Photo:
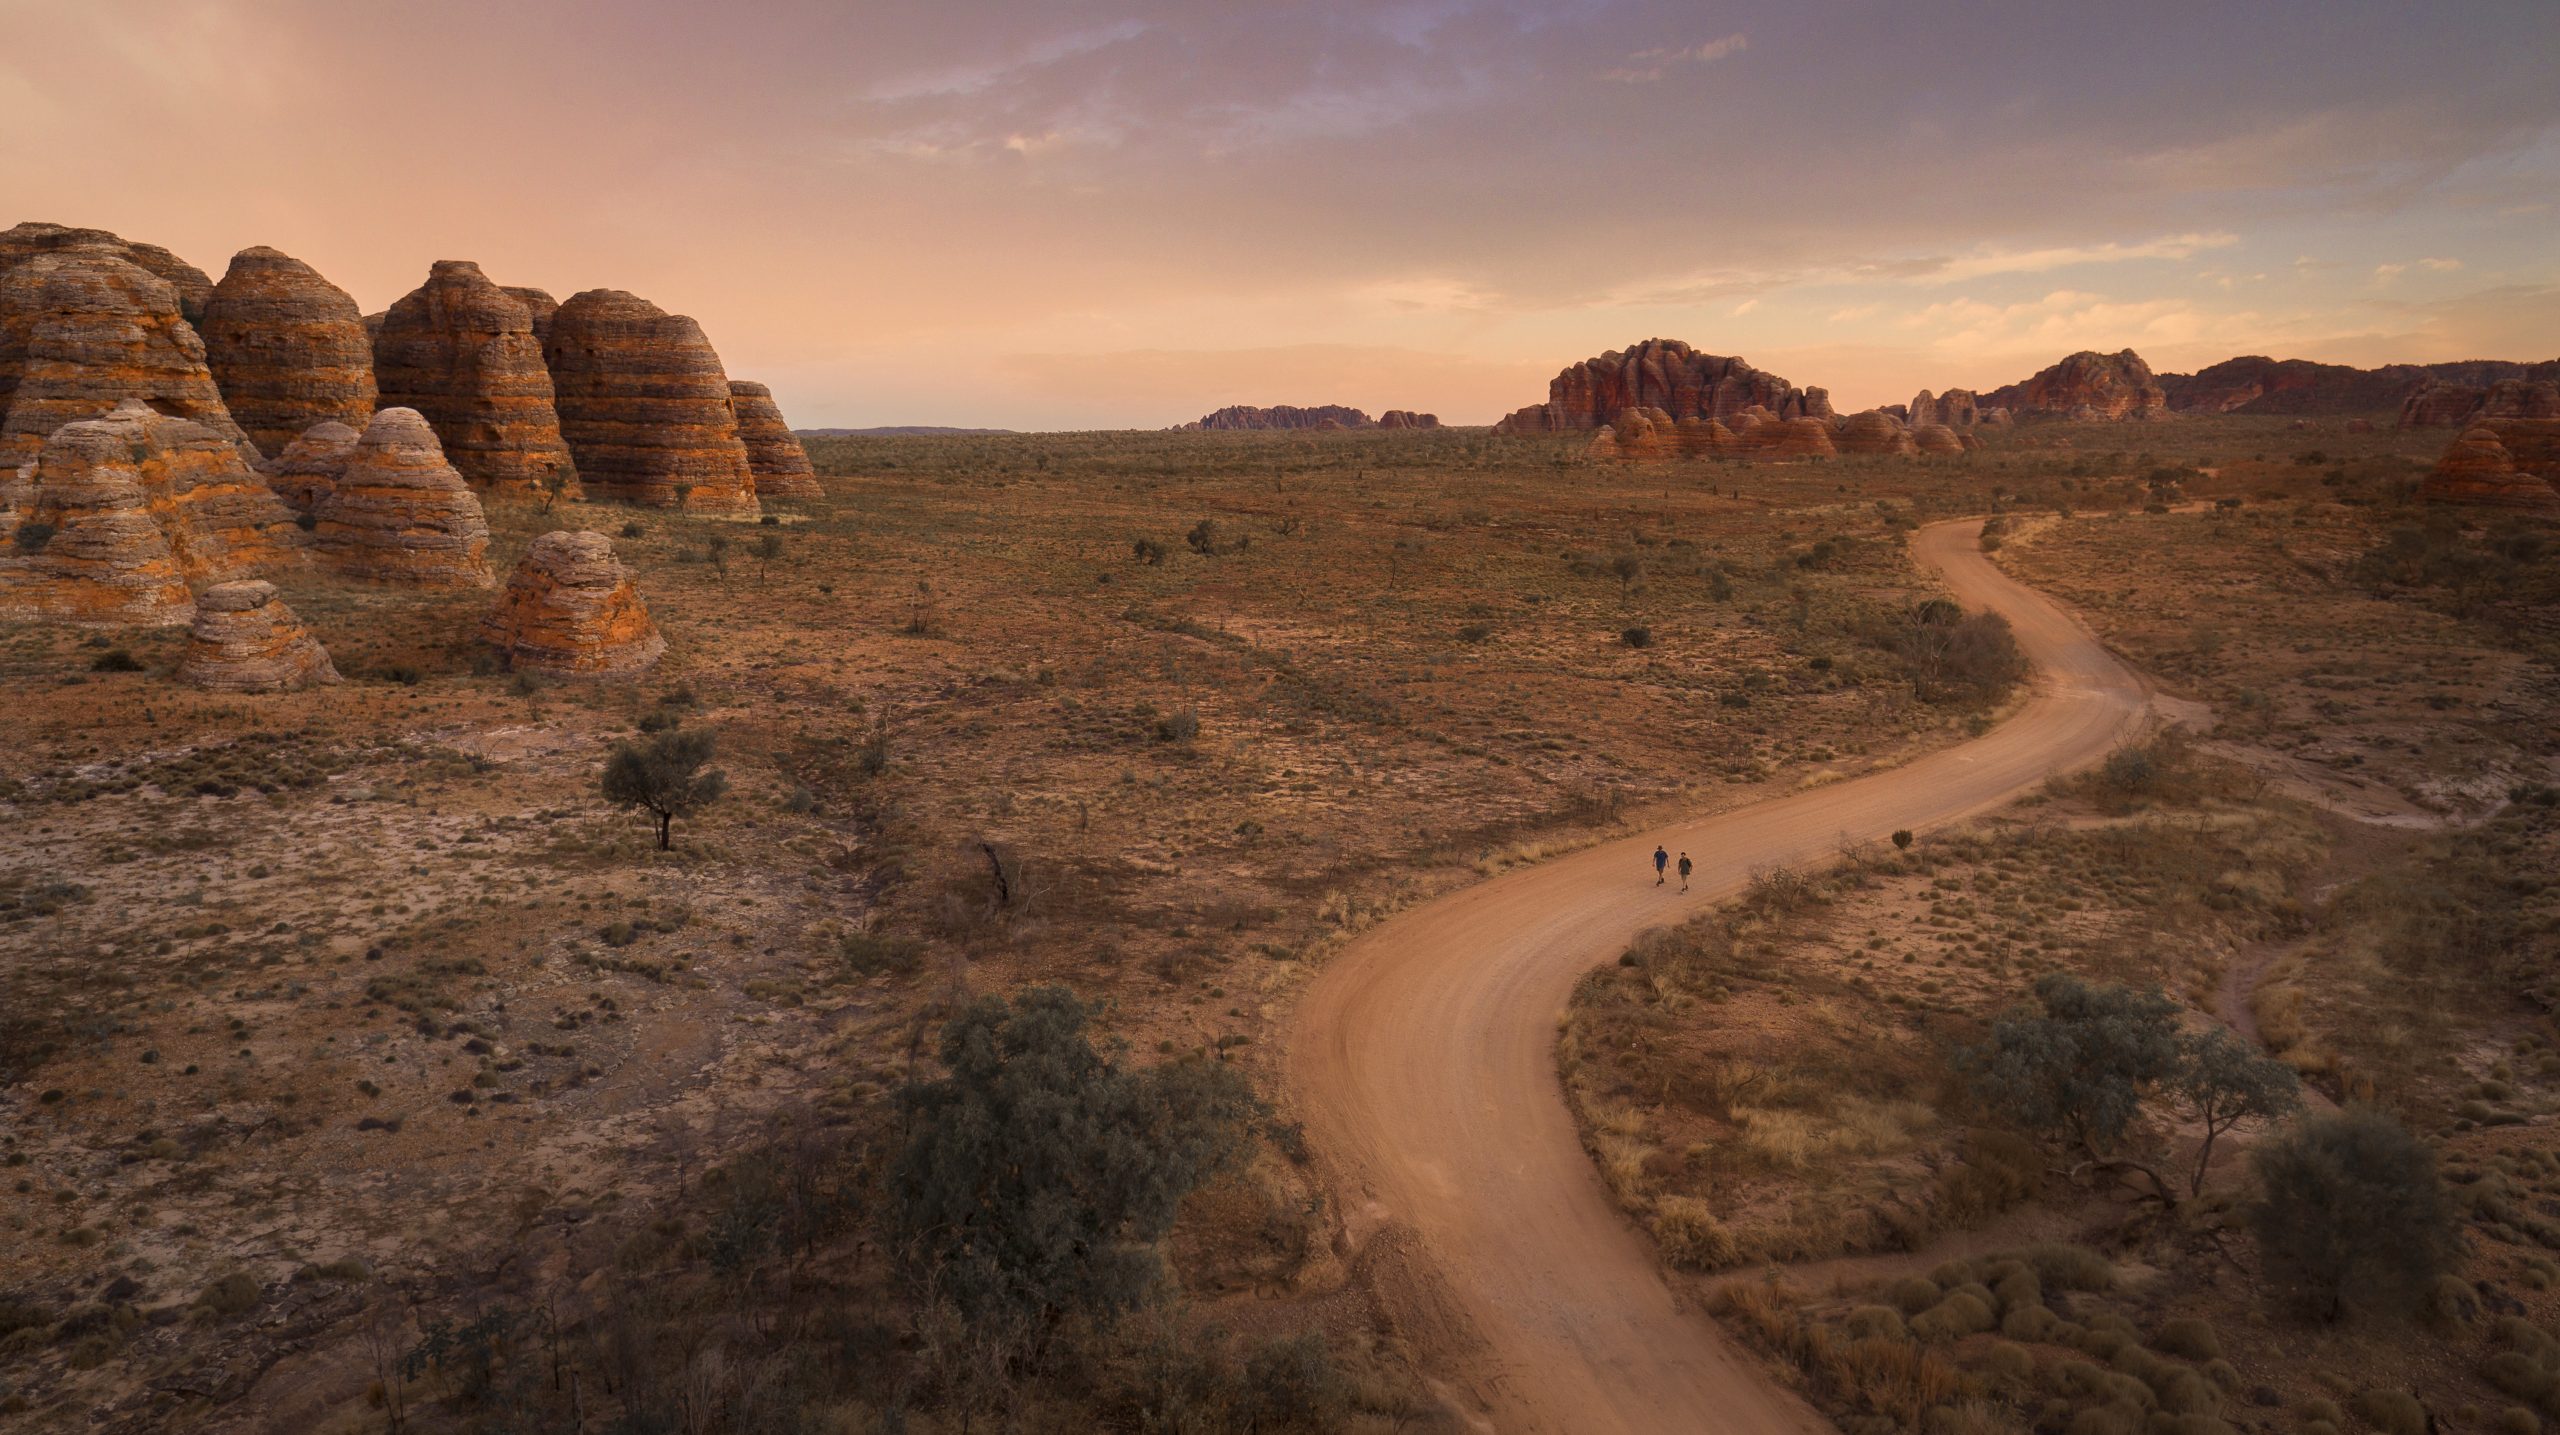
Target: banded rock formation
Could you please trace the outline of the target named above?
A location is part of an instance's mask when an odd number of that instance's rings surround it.
[[[579,676],[605,676],[638,672],[654,664],[666,646],[639,597],[630,572],[616,559],[610,540],[601,533],[560,530],[541,535],[529,547],[479,630],[482,641],[499,650],[513,669]]]
[[[1784,420],[1774,425],[1765,423],[1757,426],[1753,437],[1759,442],[1758,456],[1773,460],[1816,459],[1835,457],[1838,451],[1828,423],[1820,417],[1801,416]]]
[[[2502,378],[2480,387],[2432,380],[2412,391],[2402,406],[2399,427],[2469,427],[2489,419],[2560,419],[2560,382],[2525,378]]]
[[[426,418],[414,409],[395,407],[378,411],[313,512],[313,540],[325,562],[338,571],[363,579],[431,588],[488,587],[495,579],[486,556],[490,534],[479,500],[454,466],[448,463]]]
[[[297,513],[310,514],[334,488],[339,474],[353,456],[361,435],[357,429],[335,421],[317,424],[293,440],[269,466],[267,481],[279,498]]]
[[[180,681],[209,690],[233,692],[274,692],[339,682],[340,677],[324,648],[276,593],[274,586],[263,580],[245,580],[215,585],[197,595],[188,647],[176,672]]]
[[[1496,425],[1496,432],[1518,434],[1594,429],[1631,406],[1659,408],[1676,421],[1688,418],[1730,420],[1752,406],[1764,406],[1779,418],[1832,416],[1827,393],[1819,388],[1798,388],[1737,358],[1703,354],[1682,341],[1651,339],[1622,352],[1613,351],[1568,367],[1551,381],[1548,402],[1518,410]]]
[[[584,482],[602,497],[715,514],[754,514],[757,509],[754,482],[727,378],[699,324],[622,291],[597,289],[575,294],[559,308],[544,352],[557,390],[561,426]]]
[[[1966,435],[1960,435],[1952,428],[1944,424],[1930,423],[1915,425],[1910,435],[1914,451],[1922,456],[1948,456],[1957,455],[1967,451]]]
[[[374,411],[376,396],[372,348],[356,302],[304,263],[269,247],[241,250],[212,294],[199,327],[211,373],[234,420],[263,455],[273,459],[312,425],[328,422],[362,426]]]
[[[301,541],[291,513],[250,465],[238,444],[202,424],[161,414],[140,401],[127,399],[104,416],[84,424],[122,444],[145,497],[147,511],[164,538],[183,577],[194,585],[243,579],[299,560]]]
[[[740,437],[745,446],[756,495],[760,499],[807,500],[822,497],[822,489],[803,445],[787,424],[767,385],[758,382],[735,380],[729,382]]]
[[[2421,497],[2431,502],[2537,510],[2560,509],[2560,493],[2547,479],[2520,466],[2498,430],[2486,424],[2467,429],[2445,452],[2420,487]]]
[[[108,250],[169,283],[175,292],[181,316],[192,325],[200,321],[214,285],[206,274],[161,246],[132,242],[105,230],[68,227],[40,222],[24,222],[0,234],[0,273],[40,254],[75,248],[95,248]]]
[[[546,290],[524,286],[502,286],[503,292],[519,301],[526,309],[537,342],[548,343],[551,323],[560,305]]]
[[[1376,425],[1381,429],[1408,430],[1436,429],[1442,426],[1441,421],[1436,414],[1402,410],[1389,410],[1380,415]]]
[[[1915,452],[1911,434],[1891,416],[1881,411],[1871,410],[1852,415],[1842,421],[1832,440],[1841,454],[1906,456]]]
[[[171,284],[100,244],[36,254],[0,276],[0,452],[0,469],[14,468],[34,457],[49,435],[66,423],[98,417],[124,399],[143,400],[158,411],[195,420],[231,442],[243,440],[207,368],[203,342],[182,316]]]
[[[2051,419],[2125,421],[2155,418],[2167,413],[2167,395],[2147,364],[2129,348],[2112,355],[2083,351],[2069,356],[2028,379],[1981,396],[1981,404],[2008,409],[2018,419]]]
[[[152,514],[137,455],[124,427],[101,419],[66,424],[48,438],[32,468],[32,489],[12,538],[24,557],[0,560],[0,615],[103,625],[167,626],[188,621],[194,613],[190,589],[171,546]]]
[[[578,476],[555,406],[552,379],[525,305],[487,279],[474,262],[437,260],[425,284],[394,304],[383,317],[372,348],[381,406],[414,409],[433,427],[445,457],[475,488],[535,492],[556,481],[575,494]]]
[[[1927,390],[1920,391],[1910,403],[1904,421],[1913,427],[1930,424],[1941,424],[1953,429],[1970,429],[1985,420],[1980,395],[1969,389],[1954,388],[1934,396]]]

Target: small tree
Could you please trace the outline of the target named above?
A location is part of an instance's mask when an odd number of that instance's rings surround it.
[[[1091,1011],[1063,986],[1032,988],[1011,1001],[988,995],[960,1013],[943,1029],[940,1054],[949,1076],[906,1088],[901,1099],[912,1133],[890,1176],[889,1228],[910,1274],[972,1322],[1026,1323],[1037,1347],[1070,1314],[1108,1324],[1158,1291],[1163,1265],[1158,1250],[1183,1199],[1199,1184],[1242,1159],[1256,1103],[1240,1075],[1218,1063],[1182,1063],[1137,1070],[1121,1067],[1118,1050],[1096,1050],[1087,1033]]]
[[[644,808],[656,819],[657,851],[671,850],[671,824],[677,817],[693,815],[717,800],[726,787],[725,775],[718,770],[703,771],[715,752],[715,739],[710,731],[670,729],[638,741],[616,743],[601,775],[601,795],[616,805]]]
[[[2141,1175],[2163,1205],[2176,1202],[2166,1182],[2146,1165],[2123,1154],[2123,1143],[2148,1096],[2180,1069],[2183,1053],[2176,1006],[2156,991],[2137,992],[2115,985],[2095,986],[2058,972],[2040,979],[2033,989],[2042,1009],[2015,1008],[1995,1020],[1989,1045],[1958,1052],[1959,1065],[1970,1072],[1976,1094],[1990,1107],[2021,1128],[2079,1154],[2081,1169]]]
[[[759,561],[759,587],[769,584],[769,568],[771,561],[782,556],[785,548],[780,534],[768,532],[760,535],[750,551]]]
[[[2300,1081],[2292,1068],[2246,1043],[2224,1028],[2214,1027],[2191,1036],[2183,1043],[2178,1069],[2169,1082],[2169,1092],[2184,1114],[2201,1125],[2204,1135],[2191,1176],[2190,1194],[2200,1194],[2216,1142],[2221,1135],[2246,1122],[2286,1117],[2301,1108]]]
[[[705,555],[715,568],[725,592],[728,582],[728,555],[730,540],[726,533],[715,531],[706,538]]]
[[[2253,1214],[2262,1267],[2271,1288],[2311,1318],[2330,1323],[2355,1308],[2403,1314],[2417,1307],[2438,1278],[2454,1269],[2461,1249],[2458,1218],[2430,1150],[2385,1112],[2361,1108],[2314,1118],[2256,1148],[2253,1163],[2263,1193]]]

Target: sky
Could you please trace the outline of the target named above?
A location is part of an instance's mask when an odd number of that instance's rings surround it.
[[[0,217],[103,227],[174,249],[218,278],[234,251],[262,243],[296,254],[375,311],[417,284],[436,258],[475,258],[499,283],[628,289],[702,321],[733,377],[767,380],[798,427],[930,424],[1037,429],[1169,426],[1228,403],[1343,403],[1480,424],[1542,398],[1558,368],[1657,335],[1745,358],[1852,409],[2017,380],[2073,350],[2134,348],[2165,373],[2251,352],[2356,364],[2560,356],[2560,5],[2550,0],[2252,0],[2245,4],[1728,4],[1705,0],[832,0],[0,0]]]

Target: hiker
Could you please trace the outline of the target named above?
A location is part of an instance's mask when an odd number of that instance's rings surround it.
[[[1679,890],[1683,893],[1688,892],[1693,866],[1690,856],[1684,851],[1678,858],[1678,870],[1682,884]]]
[[[1664,884],[1665,879],[1664,873],[1669,861],[1669,855],[1665,849],[1659,846],[1653,856],[1653,864],[1657,873],[1657,886]]]

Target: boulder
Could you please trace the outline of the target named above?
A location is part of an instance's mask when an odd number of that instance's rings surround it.
[[[1388,410],[1379,417],[1376,425],[1382,429],[1412,430],[1417,429],[1435,429],[1441,427],[1441,422],[1436,414],[1402,410]]]
[[[353,456],[361,435],[358,430],[340,422],[318,423],[291,442],[269,466],[266,480],[279,498],[297,513],[310,514],[334,488],[339,474]]]
[[[103,245],[84,245],[37,254],[0,275],[0,453],[0,469],[14,468],[33,458],[51,433],[67,422],[98,417],[126,399],[142,400],[160,412],[196,420],[228,441],[243,441],[207,368],[203,341],[180,314],[177,295],[169,283]]]
[[[213,585],[197,595],[188,646],[176,673],[180,681],[205,689],[232,692],[275,692],[338,682],[340,678],[324,648],[276,593],[274,585],[262,580],[245,580]]]
[[[2026,380],[1981,396],[1981,405],[2006,408],[2017,418],[2092,421],[2126,421],[2158,418],[2167,412],[2167,395],[2141,356],[2129,349],[2111,355],[2088,351],[2077,352]]]
[[[726,374],[698,323],[622,291],[598,289],[575,294],[559,308],[545,352],[557,389],[561,426],[584,482],[598,495],[653,506],[675,506],[703,513],[753,515],[757,510],[754,482]]]
[[[803,445],[786,423],[766,384],[732,379],[729,384],[741,440],[745,446],[758,499],[808,500],[822,496],[822,490]]]
[[[451,464],[476,488],[519,493],[539,492],[556,481],[574,496],[578,477],[555,407],[553,384],[526,308],[468,261],[437,260],[426,282],[386,311],[373,345],[380,405],[414,410],[426,418]]]
[[[537,342],[548,343],[551,323],[560,305],[547,291],[538,288],[521,286],[502,286],[503,292],[519,301],[526,308]]]
[[[666,647],[637,593],[630,571],[616,559],[610,540],[601,533],[562,530],[543,534],[530,545],[480,629],[481,640],[496,649],[514,669],[577,676],[601,676],[636,672],[653,665]]]
[[[1957,432],[1947,425],[1934,423],[1915,426],[1911,433],[1912,446],[1918,454],[1932,456],[1948,456],[1966,452],[1966,446]]]
[[[1586,460],[1599,461],[1614,461],[1624,457],[1614,427],[1605,424],[1593,432],[1583,451],[1583,456]]]
[[[1679,456],[1676,422],[1659,407],[1641,406],[1622,410],[1611,425],[1621,457],[1630,460],[1662,460]]]
[[[211,374],[232,417],[261,454],[272,459],[311,426],[328,421],[361,427],[374,411],[376,395],[371,344],[355,301],[302,262],[269,247],[241,250],[212,294],[199,327]]]
[[[39,222],[26,222],[0,233],[0,274],[35,255],[76,247],[102,248],[114,253],[170,284],[175,294],[181,316],[193,325],[200,320],[214,285],[205,273],[161,246],[130,242],[108,231],[69,227]]]
[[[487,587],[495,580],[486,555],[490,536],[480,501],[455,467],[446,461],[432,426],[417,410],[397,407],[378,411],[313,512],[313,541],[324,561],[339,572],[368,580],[432,588]]]
[[[47,439],[32,467],[21,525],[12,536],[22,557],[0,558],[0,616],[105,625],[167,626],[189,621],[194,611],[189,586],[169,543],[152,514],[141,471],[142,463],[124,425],[85,419],[64,425]],[[22,541],[40,532],[41,542]]]
[[[1911,434],[1888,414],[1873,409],[1849,416],[1842,421],[1832,440],[1841,454],[1908,456],[1915,451]]]
[[[1502,433],[1566,432],[1596,428],[1630,406],[1664,410],[1674,422],[1687,418],[1727,420],[1754,406],[1764,406],[1779,417],[1830,416],[1828,396],[1820,389],[1800,389],[1737,358],[1702,354],[1682,341],[1651,339],[1622,352],[1612,351],[1570,366],[1551,380],[1547,404],[1517,410],[1495,427]]]

